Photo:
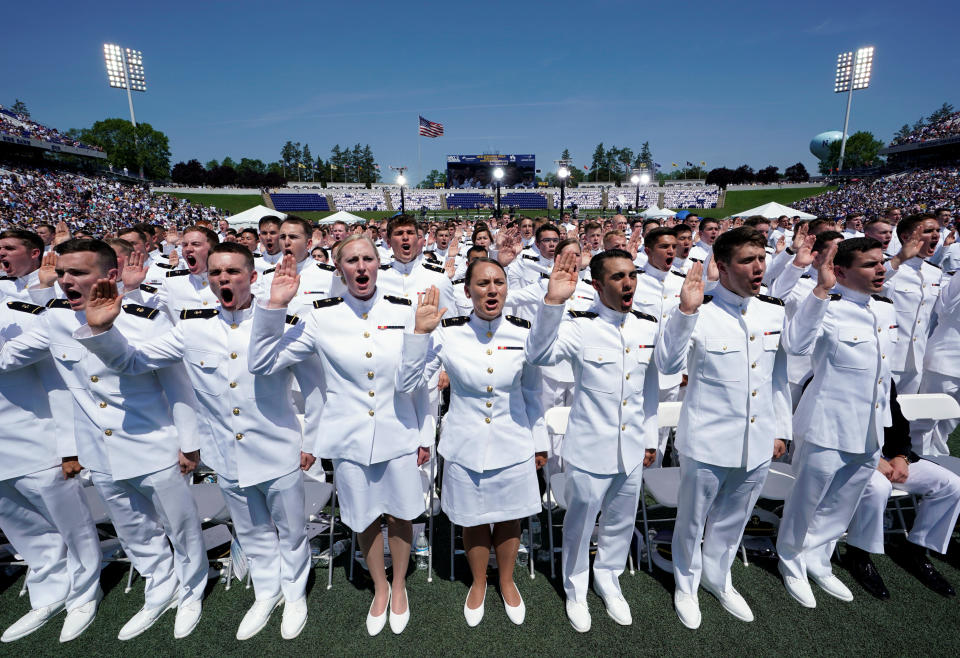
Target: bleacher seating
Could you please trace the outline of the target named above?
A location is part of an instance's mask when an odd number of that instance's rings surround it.
[[[664,200],[663,207],[668,208],[715,208],[719,199],[719,189],[715,186],[704,186],[695,188],[679,188],[667,187],[664,191]]]
[[[429,210],[439,210],[442,206],[439,192],[435,190],[427,190],[407,189],[404,193],[404,200],[406,207],[412,210],[418,210],[425,207]],[[401,195],[399,189],[390,189],[389,193],[393,208],[398,211],[401,209]]]
[[[608,207],[613,208],[619,206],[623,209],[634,206],[636,199],[636,187],[624,186],[619,188],[610,188],[607,190],[608,202]],[[656,187],[641,187],[639,197],[639,208],[644,209],[658,203],[658,199],[660,188]],[[624,197],[621,203],[619,197]]]
[[[337,191],[333,193],[334,202],[338,210],[347,211],[368,211],[387,210],[386,202],[382,190],[354,189],[356,190],[349,190]]]
[[[276,210],[283,212],[310,211],[329,211],[330,209],[328,202],[325,196],[320,194],[306,193],[296,193],[292,194],[269,194]]]
[[[18,114],[0,105],[0,131],[16,136],[34,139],[81,148],[103,151],[101,147],[88,145],[67,136],[55,129],[40,124],[34,121],[27,116]]]
[[[508,192],[501,194],[501,206],[510,206],[523,209],[547,209],[547,201],[544,195],[537,193]]]
[[[480,193],[465,193],[461,192],[457,193],[447,193],[447,208],[467,208],[471,209],[495,204],[495,198],[489,195]]]
[[[564,206],[568,209],[573,203],[582,209],[594,209],[602,207],[602,191],[598,188],[581,188],[579,189],[569,189],[565,190],[564,199]],[[559,208],[560,198],[559,190],[554,195],[554,205]]]

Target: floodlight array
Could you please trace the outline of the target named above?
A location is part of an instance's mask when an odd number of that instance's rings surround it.
[[[113,88],[127,89],[129,83],[129,90],[134,91],[145,92],[146,88],[142,52],[128,48],[123,48],[114,44],[104,44],[104,55],[109,84]],[[126,59],[126,71],[124,64]]]
[[[869,85],[872,72],[872,63],[874,52],[873,46],[858,49],[855,53],[851,51],[839,54],[837,58],[837,65],[835,81],[835,93],[843,93],[852,90],[866,89]]]

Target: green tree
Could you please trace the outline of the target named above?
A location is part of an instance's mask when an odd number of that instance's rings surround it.
[[[281,161],[284,171],[291,169],[294,165],[293,164],[296,160],[296,150],[292,141],[288,140],[283,146],[281,150]]]
[[[435,185],[437,183],[444,185],[446,184],[446,173],[433,168],[421,182],[418,187],[428,189],[432,189]]]
[[[361,164],[363,176],[362,181],[369,183],[374,183],[380,181],[380,173],[376,166],[376,162],[370,145],[366,144],[361,153]]]
[[[305,178],[309,174],[311,181],[314,180],[313,165],[313,157],[308,143],[305,143],[301,154],[300,164],[303,164],[302,171]]]
[[[884,147],[883,142],[877,140],[871,132],[865,131],[859,131],[848,137],[844,154],[844,169],[852,169],[875,166],[882,163],[882,159],[878,154],[879,150]],[[835,141],[830,146],[830,151],[827,158],[820,160],[819,168],[820,174],[829,174],[837,168],[841,146],[841,141]]]
[[[929,123],[933,124],[949,118],[954,112],[954,108],[951,104],[944,102],[941,107],[932,113],[928,118]]]
[[[606,160],[606,153],[602,142],[597,145],[593,154],[590,171],[594,176],[594,180],[596,180],[600,170],[605,166]]]
[[[23,115],[28,118],[31,116],[29,111],[25,103],[17,97],[14,104],[11,106],[10,110],[16,114]]]
[[[894,135],[894,139],[903,139],[907,137],[912,133],[911,128],[909,124],[904,124]]]
[[[569,150],[570,149],[565,148],[564,149],[561,154],[560,159],[566,162],[571,162],[571,156]]]
[[[638,168],[645,166],[648,170],[653,171],[655,165],[650,147],[649,142],[645,141],[642,145],[640,152],[635,163]]]
[[[83,142],[103,148],[107,155],[108,162],[116,168],[126,168],[131,172],[137,172],[142,165],[144,173],[147,177],[155,179],[167,179],[170,175],[170,154],[168,138],[163,132],[156,130],[148,123],[139,123],[135,129],[127,119],[110,118],[95,123],[89,128],[79,130],[79,139]]]
[[[235,169],[239,166],[237,164],[231,157],[227,156],[223,160],[220,166],[225,167],[229,167]]]
[[[215,159],[208,161],[204,166],[204,168],[208,171],[216,168],[216,167],[220,166],[220,163]]]
[[[787,180],[793,182],[805,182],[809,181],[810,177],[803,163],[799,162],[787,168],[784,175]]]

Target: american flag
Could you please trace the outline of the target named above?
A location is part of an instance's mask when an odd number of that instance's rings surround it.
[[[419,115],[419,135],[434,138],[441,136],[444,134],[443,124],[430,121]]]

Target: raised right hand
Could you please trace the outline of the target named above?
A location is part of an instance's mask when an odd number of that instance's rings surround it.
[[[796,254],[793,261],[794,266],[804,269],[811,265],[814,261],[814,254],[812,250],[814,244],[816,240],[816,236],[805,236],[802,242],[796,248]],[[796,240],[793,244],[797,245]]]
[[[121,276],[125,291],[135,290],[142,284],[146,276],[148,268],[144,265],[145,259],[144,253],[132,252],[125,262],[122,269]]]
[[[692,265],[685,278],[680,291],[680,302],[679,306],[682,313],[689,315],[697,312],[704,300],[703,264],[695,261]]]
[[[554,266],[549,279],[545,302],[552,305],[562,305],[572,296],[576,289],[579,276],[579,256],[570,249],[556,257],[554,262]]]
[[[53,286],[57,281],[56,267],[58,255],[53,249],[43,254],[40,267],[38,270],[38,280],[40,288],[48,288]]]
[[[85,309],[87,323],[94,335],[106,332],[112,327],[113,323],[119,315],[123,299],[118,293],[116,282],[109,279],[98,279],[92,290]]]
[[[286,254],[276,266],[271,286],[268,309],[286,308],[296,295],[299,288],[300,277],[297,271],[297,265],[292,254]]]
[[[834,242],[828,245],[824,251],[818,253],[814,261],[815,266],[818,272],[818,282],[813,292],[818,297],[822,299],[827,299],[831,291],[837,282],[833,261],[837,250],[837,243]]]
[[[418,304],[415,316],[415,326],[414,333],[419,334],[427,334],[433,331],[440,323],[447,308],[438,308],[439,304],[439,292],[436,286],[430,286],[425,292],[418,295]]]

